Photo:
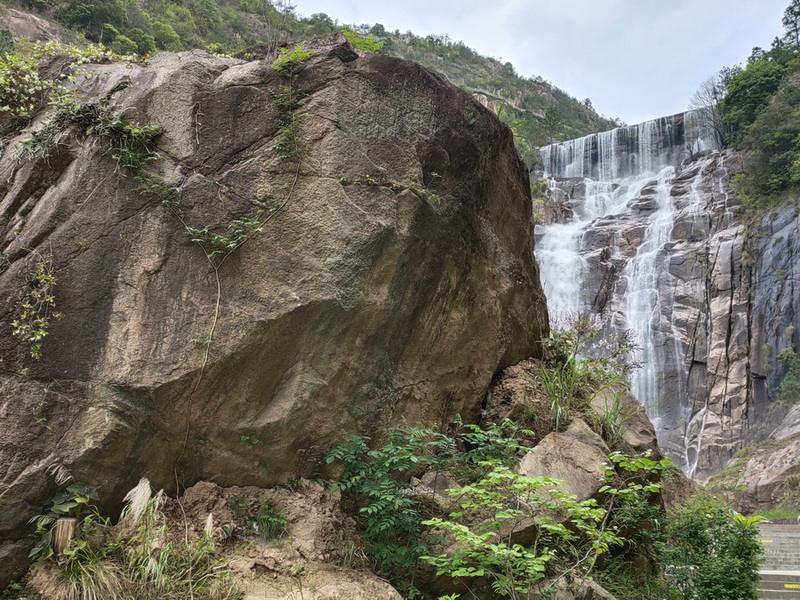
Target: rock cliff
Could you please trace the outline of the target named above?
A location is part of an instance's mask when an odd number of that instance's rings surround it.
[[[495,372],[537,352],[536,343],[547,331],[547,314],[534,259],[528,179],[508,128],[466,94],[415,63],[353,51],[338,34],[304,46],[315,53],[282,73],[271,66],[279,52],[268,48],[252,60],[218,58],[200,51],[158,55],[146,64],[94,64],[74,83],[80,102],[109,107],[133,124],[161,126],[147,170],[130,170],[104,137],[69,126],[46,152],[28,152],[22,144],[32,136],[26,131],[9,141],[0,160],[0,366],[0,465],[0,587],[28,550],[29,520],[55,492],[54,476],[65,472],[97,487],[108,509],[142,476],[169,489],[207,479],[222,485],[268,485],[318,469],[326,447],[344,431],[373,432],[377,427],[401,421],[447,422],[457,413],[474,418]],[[40,268],[53,275],[52,300],[63,318],[51,319],[38,361],[31,358],[28,343],[11,334],[26,297],[41,283]],[[38,115],[33,129],[45,127],[53,112]]]
[[[738,450],[767,437],[787,411],[775,404],[778,388],[788,368],[780,353],[797,348],[798,334],[797,246],[800,223],[794,207],[785,207],[753,223],[729,184],[740,160],[734,153],[716,151],[697,115],[688,113],[548,147],[542,153],[546,171],[555,176],[550,193],[550,224],[539,227],[537,256],[542,267],[551,313],[585,310],[600,314],[609,337],[630,328],[636,335],[642,367],[632,374],[633,393],[647,406],[662,447],[687,473],[703,479],[720,471]],[[797,415],[790,412],[782,426],[781,440],[796,432]]]

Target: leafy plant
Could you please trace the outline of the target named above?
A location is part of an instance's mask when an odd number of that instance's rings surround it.
[[[52,318],[59,319],[63,317],[62,313],[55,311],[55,303],[54,290],[56,283],[56,277],[51,258],[46,257],[35,251],[35,269],[29,278],[24,296],[20,301],[17,308],[18,316],[12,322],[12,334],[16,337],[29,345],[29,350],[32,357],[37,360],[41,359],[41,346],[43,338],[48,335],[48,330]]]
[[[367,37],[361,36],[356,32],[346,28],[342,30],[342,32],[352,47],[357,50],[373,53],[378,53],[384,48],[384,43],[377,40],[371,37]]]
[[[628,422],[632,416],[641,410],[636,404],[625,402],[624,397],[627,388],[623,386],[613,387],[605,385],[606,399],[609,395],[614,396],[610,403],[606,402],[605,406],[593,410],[591,416],[594,430],[613,448],[620,443],[627,428]]]
[[[291,76],[296,76],[303,67],[303,64],[317,52],[313,50],[305,50],[298,44],[291,51],[287,48],[280,48],[279,55],[272,63],[272,68],[280,73]]]
[[[536,586],[550,571],[564,577],[573,574],[586,575],[594,570],[599,556],[627,542],[621,535],[621,520],[614,517],[625,507],[645,500],[660,489],[660,485],[646,479],[670,465],[670,460],[655,461],[646,456],[632,457],[613,452],[605,469],[606,484],[598,491],[604,495],[602,506],[594,498],[578,502],[575,497],[560,490],[561,481],[546,477],[527,477],[514,472],[507,467],[494,465],[486,477],[473,484],[448,493],[457,498],[462,510],[450,514],[450,519],[434,518],[423,523],[451,534],[456,543],[454,551],[422,558],[437,567],[439,573],[461,580],[465,578],[488,578],[495,593],[504,598],[518,599],[539,597],[545,592]],[[526,544],[519,543],[516,538],[524,531]]]
[[[556,431],[561,431],[573,412],[584,412],[593,398],[608,390],[622,388],[616,401],[604,418],[595,422],[601,433],[619,438],[628,416],[620,396],[626,387],[625,376],[630,369],[637,366],[627,358],[636,348],[630,332],[625,332],[611,344],[599,338],[601,326],[597,319],[585,314],[569,317],[564,325],[554,327],[549,338],[541,341],[545,352],[545,361],[539,364],[539,378],[550,401],[551,411],[554,417]]]
[[[38,542],[30,552],[29,557],[44,560],[54,555],[53,543],[54,527],[58,520],[67,517],[77,519],[77,525],[83,529],[84,535],[99,528],[108,527],[109,521],[100,516],[94,503],[98,498],[96,490],[84,482],[76,482],[54,496],[51,507],[43,514],[30,520],[36,524],[36,534],[39,538]]]
[[[264,502],[259,509],[252,522],[252,528],[254,533],[261,541],[266,542],[278,539],[284,537],[288,531],[288,524],[285,511],[278,509],[274,500],[271,499]]]
[[[0,113],[8,113],[15,117],[28,118],[40,107],[52,86],[52,82],[44,80],[40,77],[35,59],[14,53],[0,54]]]
[[[612,532],[600,532],[598,526],[602,522],[603,512],[593,499],[578,503],[575,497],[558,490],[561,481],[545,477],[532,478],[517,474],[505,467],[495,467],[483,480],[459,490],[450,491],[457,498],[462,510],[451,514],[449,519],[436,518],[427,520],[424,524],[451,533],[457,544],[453,552],[422,558],[437,567],[438,574],[445,574],[456,579],[485,577],[491,580],[492,590],[501,597],[515,599],[535,597],[534,586],[546,576],[548,563],[559,558],[561,553],[572,554],[566,547],[579,540],[579,534],[585,534],[596,540],[597,550],[617,541]],[[533,533],[533,542],[524,545],[513,540],[523,526]],[[567,518],[573,531],[564,523]]]
[[[759,580],[758,569],[764,550],[758,539],[758,524],[763,517],[745,517],[728,508],[721,500],[706,493],[701,493],[690,500],[682,507],[671,512],[667,524],[666,541],[661,545],[668,581],[678,589],[684,599],[711,600],[755,600],[759,597],[756,587]]]
[[[388,441],[382,448],[371,450],[367,444],[371,438],[356,436],[332,449],[327,458],[327,463],[340,462],[344,464],[344,472],[333,488],[356,495],[359,502],[359,513],[364,535],[371,542],[365,551],[385,571],[410,568],[429,548],[421,524],[424,518],[419,503],[404,491],[405,485],[400,476],[408,476],[432,465],[440,465],[455,452],[455,442],[450,438],[427,428],[387,429]]]
[[[429,469],[435,471],[447,470],[466,479],[479,480],[495,465],[513,466],[526,449],[520,443],[516,436],[532,433],[518,428],[509,420],[496,424],[488,424],[483,428],[473,425],[464,425],[459,416],[455,422],[456,432],[451,436],[424,427],[390,428],[381,433],[388,439],[381,448],[369,449],[370,438],[354,436],[350,440],[335,447],[329,452],[327,463],[341,462],[344,466],[344,472],[333,487],[358,497],[365,536],[373,543],[366,552],[385,565],[409,566],[426,550],[427,544],[421,523],[424,518],[422,508],[413,496],[407,493],[405,480],[410,476]]]
[[[134,171],[142,169],[147,163],[161,159],[161,155],[150,148],[150,143],[161,133],[162,127],[155,125],[138,126],[125,119],[106,102],[84,103],[76,93],[61,90],[56,96],[55,110],[45,125],[31,136],[22,146],[31,154],[43,153],[55,145],[63,134],[71,127],[76,127],[82,134],[110,142],[112,149],[112,158],[117,161],[124,167]]]
[[[186,226],[186,230],[192,241],[200,245],[211,263],[218,266],[223,259],[233,252],[245,241],[257,233],[261,232],[263,227],[262,221],[258,219],[260,210],[255,218],[243,216],[233,220],[229,223],[225,234],[215,233],[207,226],[200,228]]]

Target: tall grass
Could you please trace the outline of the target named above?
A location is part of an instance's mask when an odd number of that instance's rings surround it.
[[[71,540],[61,556],[48,558],[47,566],[35,587],[43,595],[54,600],[230,600],[239,597],[237,587],[224,561],[217,556],[213,538],[206,531],[197,539],[187,539],[177,532],[171,532],[162,510],[164,499],[162,491],[154,495],[147,479],[143,479],[125,498],[127,505],[118,524],[112,527],[104,519],[99,525],[91,520],[84,520],[79,534]]]

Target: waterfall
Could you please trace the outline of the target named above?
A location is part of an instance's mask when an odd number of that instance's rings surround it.
[[[581,312],[599,313],[609,339],[621,330],[631,330],[640,349],[637,357],[643,366],[630,374],[631,390],[646,408],[668,455],[690,474],[696,468],[698,442],[689,440],[689,429],[701,429],[686,398],[690,357],[673,314],[670,263],[677,219],[692,220],[699,210],[700,196],[696,189],[703,169],[698,168],[687,175],[679,170],[681,162],[717,148],[712,129],[700,112],[694,111],[596,134],[541,148],[540,155],[544,175],[550,179],[549,202],[562,204],[572,216],[566,222],[537,226],[537,259],[553,322],[563,322],[564,316]],[[692,456],[687,448],[694,443]]]
[[[626,302],[627,309],[625,317],[627,328],[632,330],[640,350],[641,368],[632,371],[630,378],[631,388],[635,396],[646,406],[648,414],[657,431],[663,429],[664,405],[657,401],[664,386],[663,377],[663,367],[665,363],[663,329],[672,325],[663,322],[660,298],[659,276],[662,271],[661,264],[664,246],[670,241],[675,211],[670,198],[670,186],[674,171],[674,167],[666,167],[655,178],[655,210],[651,215],[641,243],[634,258],[628,261],[622,276],[627,282]]]

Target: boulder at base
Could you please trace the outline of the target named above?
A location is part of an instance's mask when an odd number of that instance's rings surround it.
[[[546,332],[546,309],[534,261],[528,176],[507,127],[464,92],[416,64],[380,55],[356,53],[339,34],[310,41],[283,73],[273,68],[278,49],[266,49],[256,60],[223,59],[200,51],[158,55],[146,64],[98,64],[75,84],[83,101],[108,104],[132,123],[164,128],[152,147],[162,157],[145,165],[145,183],[119,160],[109,138],[70,130],[44,155],[29,156],[20,149],[25,133],[10,141],[0,160],[0,292],[0,502],[0,587],[28,553],[31,519],[58,490],[54,472],[97,486],[106,511],[142,476],[169,490],[204,479],[224,485],[268,485],[312,472],[323,464],[326,449],[346,431],[369,433],[400,421],[446,423],[457,413],[474,419],[494,373],[536,352],[536,343]],[[55,308],[64,318],[51,319],[38,362],[30,357],[28,344],[11,333],[41,261],[53,271]],[[254,234],[230,252],[241,229]]]

